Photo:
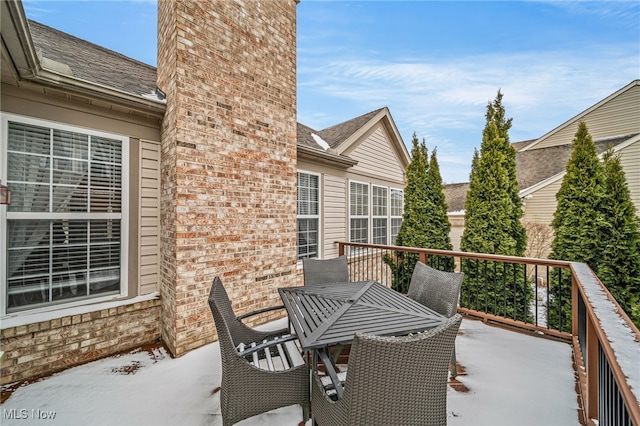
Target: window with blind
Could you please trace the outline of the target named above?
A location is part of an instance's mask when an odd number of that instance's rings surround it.
[[[386,245],[390,243],[394,244],[402,222],[403,208],[403,190],[383,186],[353,181],[349,181],[349,234],[351,242],[367,243],[370,241],[374,244]]]
[[[369,215],[369,184],[352,181],[350,183],[350,241],[353,242],[368,243]]]
[[[372,213],[373,217],[372,228],[372,240],[373,244],[387,245],[388,221],[389,221],[388,214],[388,188],[376,185],[372,185]]]
[[[39,308],[62,303],[80,303],[84,300],[125,294],[127,216],[125,212],[128,138],[88,131],[63,125],[55,125],[21,117],[3,116],[3,163],[0,170],[12,192],[12,200],[2,219],[3,250],[6,260],[2,280],[5,313]]]
[[[298,255],[298,259],[307,258],[317,258],[319,254],[319,226],[320,216],[319,195],[320,191],[319,184],[319,175],[311,173],[301,172],[297,172],[297,234],[298,240],[297,245]]]
[[[396,239],[400,229],[402,222],[403,215],[404,201],[403,197],[404,195],[403,190],[391,188],[390,193],[390,216],[391,226],[390,230],[391,236],[391,244],[394,245],[396,244]]]

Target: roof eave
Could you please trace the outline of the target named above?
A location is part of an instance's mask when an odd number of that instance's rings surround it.
[[[49,68],[43,65],[49,62],[39,57],[30,34],[28,21],[21,2],[8,0],[0,2],[1,8],[2,39],[18,73],[19,78],[54,88],[61,89],[120,105],[141,113],[161,118],[166,110],[165,102],[148,99],[106,86],[73,77]]]
[[[304,145],[298,145],[297,148],[298,157],[315,160],[319,161],[323,163],[335,166],[341,166],[347,168],[352,167],[358,164],[358,161],[342,155],[335,154],[306,146]]]

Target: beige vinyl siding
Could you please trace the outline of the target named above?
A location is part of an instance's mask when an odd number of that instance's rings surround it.
[[[627,90],[579,118],[574,120],[566,126],[555,133],[550,135],[535,145],[536,148],[540,148],[571,143],[575,135],[580,121],[584,121],[588,128],[590,134],[594,140],[605,137],[622,135],[640,133],[640,84],[635,84]]]
[[[387,181],[400,183],[403,188],[404,169],[399,162],[396,154],[390,144],[388,135],[382,125],[378,125],[376,129],[348,155],[359,163],[350,170],[351,173],[379,178]]]
[[[338,248],[334,241],[342,241],[346,239],[347,232],[346,199],[347,195],[346,188],[346,180],[341,177],[329,175],[323,175],[322,193],[323,201],[321,222],[323,244],[321,258],[331,258],[338,255]]]
[[[140,198],[138,218],[139,222],[139,275],[138,279],[140,295],[158,291],[159,286],[160,242],[160,145],[156,143],[140,141],[140,169],[139,190]]]
[[[621,164],[625,173],[627,183],[629,187],[631,198],[636,207],[636,213],[640,215],[640,140],[619,151]]]
[[[557,206],[556,195],[559,190],[562,183],[562,177],[554,182],[531,194],[531,198],[525,200],[523,221],[528,222],[536,222],[548,224],[550,225],[553,219],[553,216]]]

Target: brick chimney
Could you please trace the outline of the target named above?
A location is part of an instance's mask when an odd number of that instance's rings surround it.
[[[161,270],[162,336],[172,353],[177,356],[216,339],[214,323],[206,301],[214,276],[220,276],[238,313],[279,303],[277,287],[295,285],[296,279],[296,0],[160,0],[158,4],[158,87],[166,93],[167,109],[162,125],[162,266]]]

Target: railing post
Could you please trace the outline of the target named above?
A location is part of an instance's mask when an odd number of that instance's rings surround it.
[[[586,322],[586,351],[585,358],[586,382],[587,394],[585,400],[586,405],[585,410],[587,418],[587,424],[595,424],[594,420],[598,420],[598,355],[598,340],[592,318],[587,317]]]
[[[344,244],[339,242],[338,245],[338,256],[341,256],[345,254],[345,246]]]

